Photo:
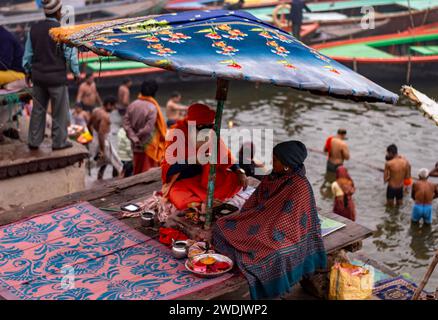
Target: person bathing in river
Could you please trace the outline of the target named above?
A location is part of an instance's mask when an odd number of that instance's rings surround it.
[[[192,207],[201,207],[206,202],[207,196],[207,186],[210,167],[208,163],[202,165],[198,155],[205,151],[205,157],[210,152],[210,148],[204,148],[210,146],[211,141],[193,141],[198,137],[200,132],[212,134],[212,130],[215,118],[215,112],[205,105],[201,104],[194,104],[189,107],[187,115],[184,119],[177,122],[168,133],[169,138],[166,144],[166,151],[165,158],[161,164],[162,172],[163,194],[177,209],[182,210]],[[230,151],[225,146],[221,139],[218,153],[218,158],[216,162],[216,178],[214,198],[223,201],[232,197],[242,189],[247,187],[247,178],[244,170],[237,165],[231,155]],[[189,135],[189,125],[195,125],[196,137]]]
[[[328,154],[327,167],[327,173],[335,174],[338,167],[342,166],[346,160],[350,160],[350,154],[348,146],[345,140],[346,140],[347,130],[342,128],[338,130],[338,131],[336,136],[330,136],[326,141],[324,148],[324,152]]]
[[[304,144],[298,141],[286,141],[275,146],[273,152],[273,169],[270,175],[265,176],[257,188],[238,213],[219,218],[214,226],[212,238],[216,250],[230,257],[236,264],[248,280],[252,299],[266,299],[278,297],[289,291],[292,286],[297,283],[304,277],[326,267],[326,254],[321,233],[319,218],[312,188],[306,176],[304,161],[307,156],[307,150]]]
[[[94,73],[90,72],[86,74],[85,80],[79,87],[76,102],[82,104],[84,110],[90,114],[91,114],[96,106],[102,106],[102,101],[97,89],[93,74]]]
[[[337,167],[336,176],[336,181],[332,183],[332,191],[335,197],[334,203],[334,207],[333,211],[337,214],[354,221],[356,220],[356,211],[355,204],[352,197],[355,192],[355,187],[354,183],[349,174],[347,169],[343,166]]]
[[[419,180],[413,184],[412,191],[412,198],[415,202],[412,212],[412,221],[416,223],[423,219],[424,223],[430,225],[432,222],[432,202],[435,197],[438,197],[438,186],[428,181],[429,171],[423,168],[419,170],[418,177],[419,175]]]
[[[394,206],[394,198],[396,201],[396,205],[399,206],[403,204],[404,189],[405,185],[405,180],[411,179],[411,167],[408,161],[402,156],[398,154],[398,150],[397,145],[393,144],[387,147],[386,163],[384,171],[384,182],[388,183],[387,190],[387,206]]]
[[[110,115],[111,111],[115,108],[117,99],[110,97],[105,99],[103,106],[93,110],[88,126],[89,130],[97,140],[97,154],[94,156],[100,166],[97,177],[98,180],[102,180],[106,168],[108,164],[112,164],[111,156],[108,157],[110,150],[105,150],[111,147],[108,139],[110,131]],[[119,174],[118,165],[113,165],[113,171],[112,176],[116,178]]]
[[[430,171],[429,176],[432,177],[438,177],[438,162],[435,164],[435,168]]]
[[[132,85],[132,81],[130,78],[126,78],[119,87],[118,90],[118,100],[117,109],[120,115],[120,116],[124,116],[128,107],[130,103],[130,89]]]
[[[167,127],[169,128],[177,122],[177,121],[182,119],[181,114],[182,112],[186,112],[188,108],[188,107],[184,106],[180,104],[181,102],[182,97],[180,93],[178,92],[174,92],[171,96],[166,105]]]

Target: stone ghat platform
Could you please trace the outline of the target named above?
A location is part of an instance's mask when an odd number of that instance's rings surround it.
[[[0,145],[0,214],[4,211],[29,205],[38,202],[47,200],[85,189],[85,179],[86,171],[83,162],[88,156],[88,150],[82,145],[75,143],[73,147],[68,149],[53,151],[51,147],[51,140],[46,140],[38,150],[30,150],[24,142],[16,140],[10,141],[8,140]]]

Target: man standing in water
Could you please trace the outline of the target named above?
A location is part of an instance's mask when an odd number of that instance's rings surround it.
[[[181,117],[181,112],[187,111],[188,109],[189,108],[180,104],[182,97],[180,93],[178,92],[174,92],[171,96],[166,105],[167,127],[170,127],[183,117]]]
[[[100,180],[103,178],[104,172],[108,164],[111,163],[111,159],[109,159],[104,155],[109,153],[104,151],[111,151],[109,150],[104,150],[111,144],[107,140],[108,136],[110,132],[110,115],[111,111],[115,108],[116,102],[116,98],[110,97],[105,99],[103,106],[95,109],[92,114],[91,118],[89,122],[89,130],[94,135],[92,136],[97,137],[98,144],[98,148],[96,156],[97,161],[100,163],[100,166],[97,179]],[[113,177],[118,176],[118,171],[116,167],[117,166],[113,166]]]
[[[78,93],[77,95],[76,102],[82,104],[84,110],[90,114],[92,113],[94,108],[102,105],[102,101],[98,92],[97,89],[93,74],[92,72],[86,74],[85,80],[79,87]]]
[[[43,0],[42,3],[45,13],[46,19],[33,24],[27,38],[23,60],[23,67],[26,73],[26,81],[29,85],[31,80],[33,84],[33,97],[34,104],[29,125],[28,144],[30,149],[38,149],[43,140],[46,127],[46,115],[49,102],[51,100],[52,115],[53,119],[52,132],[52,146],[53,150],[57,150],[72,147],[72,144],[68,140],[68,134],[67,129],[69,121],[69,103],[67,83],[67,63],[78,81],[80,74],[78,65],[77,50],[66,46],[67,45],[58,46],[49,34],[49,30],[55,27],[59,27],[62,16],[61,11],[62,5],[61,0]]]
[[[132,80],[128,78],[126,78],[119,87],[118,90],[118,109],[119,113],[123,116],[125,113],[130,103],[130,89],[132,85]]]
[[[386,161],[384,172],[384,182],[388,183],[387,192],[387,206],[394,206],[394,198],[396,201],[396,205],[399,206],[403,204],[404,187],[404,183],[405,179],[409,179],[411,176],[411,168],[409,162],[405,158],[398,154],[398,150],[397,145],[393,144],[387,147]]]
[[[412,189],[412,198],[415,202],[413,209],[411,218],[413,222],[419,222],[422,218],[425,224],[432,224],[432,202],[434,198],[438,196],[438,186],[428,181],[429,171],[423,168],[419,170],[419,181],[415,182]]]
[[[342,128],[338,130],[338,131],[336,136],[332,136],[327,139],[324,148],[324,152],[328,154],[327,169],[326,169],[328,174],[335,174],[338,167],[342,166],[346,160],[350,160],[350,154],[348,146],[345,140],[346,140],[347,130]]]

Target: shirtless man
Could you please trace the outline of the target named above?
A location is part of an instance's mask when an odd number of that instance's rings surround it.
[[[419,181],[415,182],[412,189],[412,198],[415,202],[412,212],[412,221],[418,223],[422,218],[425,224],[432,224],[432,202],[434,198],[438,196],[438,186],[428,181],[429,171],[423,168],[419,170]]]
[[[396,145],[392,144],[387,149],[386,161],[384,172],[384,182],[388,183],[387,192],[387,206],[394,206],[394,199],[396,199],[396,205],[399,206],[403,204],[404,188],[404,183],[405,179],[409,179],[411,177],[410,166],[409,162],[405,158],[398,154],[398,149]]]
[[[181,112],[187,111],[188,109],[189,108],[180,104],[182,96],[179,92],[173,92],[171,96],[166,105],[167,126],[170,127],[183,117],[181,117]]]
[[[132,85],[132,81],[128,78],[126,78],[119,87],[118,90],[118,109],[119,113],[123,116],[125,112],[131,101],[130,100],[130,89]]]
[[[79,87],[78,93],[77,95],[76,102],[82,104],[84,110],[90,114],[91,114],[93,110],[97,105],[102,106],[102,101],[96,87],[96,84],[94,80],[94,77],[92,73],[87,73],[85,80]]]
[[[105,99],[103,107],[96,108],[92,113],[89,123],[89,130],[95,137],[97,134],[98,142],[98,150],[95,159],[102,163],[98,173],[98,180],[102,179],[106,168],[108,163],[107,159],[105,159],[105,142],[107,138],[110,131],[110,115],[111,111],[115,108],[116,102],[116,98],[110,97]],[[117,177],[118,173],[113,167],[113,177]]]
[[[326,142],[324,149],[324,152],[328,154],[327,167],[327,173],[336,173],[336,169],[345,163],[343,162],[350,159],[350,154],[348,146],[344,140],[346,139],[347,131],[346,129],[339,129],[336,136],[329,137]]]

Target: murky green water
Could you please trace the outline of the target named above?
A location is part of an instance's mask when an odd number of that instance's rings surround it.
[[[357,192],[355,196],[358,212],[358,222],[374,231],[374,235],[365,241],[363,251],[372,257],[399,273],[409,273],[417,283],[421,280],[433,254],[438,248],[438,200],[434,205],[434,222],[430,229],[411,227],[410,220],[412,202],[407,195],[404,206],[398,210],[386,210],[385,205],[385,197],[386,187],[383,183],[383,173],[376,168],[383,168],[386,147],[392,143],[396,143],[401,153],[409,159],[412,165],[414,175],[422,167],[432,168],[438,160],[438,128],[412,107],[407,106],[406,101],[401,101],[400,106],[370,105],[315,96],[293,90],[271,86],[262,86],[257,89],[254,84],[233,82],[230,88],[229,100],[224,113],[224,121],[232,119],[238,127],[258,128],[269,127],[275,129],[275,142],[291,139],[301,139],[309,148],[321,150],[327,137],[341,127],[347,128],[349,137],[348,143],[351,150],[351,158],[347,166],[357,186]],[[325,164],[326,158],[318,152],[311,152],[306,164],[309,178],[314,188],[318,206],[325,210],[331,210],[333,201],[324,183]],[[215,83],[186,83],[181,85],[161,86],[158,99],[163,106],[173,89],[183,93],[184,102],[203,101],[214,105]],[[419,88],[432,96],[438,97],[438,88]],[[429,289],[435,289],[438,285],[438,272],[430,282]]]
[[[429,120],[423,117],[417,110],[402,99],[398,106],[358,103],[317,96],[286,88],[263,85],[258,88],[253,84],[242,82],[232,82],[230,86],[229,98],[224,111],[224,124],[233,119],[236,127],[253,128],[273,128],[275,143],[292,139],[301,140],[312,150],[322,150],[325,141],[328,136],[335,133],[340,126],[348,129],[348,142],[351,152],[351,160],[346,164],[357,187],[355,197],[358,213],[357,222],[373,230],[373,236],[364,241],[363,252],[400,274],[408,273],[418,284],[422,279],[434,253],[438,248],[438,199],[434,204],[434,220],[431,228],[412,227],[410,221],[412,202],[407,194],[404,206],[399,209],[388,210],[385,206],[386,187],[383,183],[383,170],[386,147],[393,142],[398,145],[400,153],[407,157],[411,163],[414,176],[421,167],[432,168],[438,160],[438,128]],[[319,152],[311,152],[306,162],[307,174],[313,186],[318,206],[327,212],[332,209],[333,201],[329,185],[325,184],[325,173],[326,157]],[[215,106],[215,82],[186,83],[161,86],[157,98],[162,107],[172,92],[176,90],[182,92],[185,105],[199,100]],[[417,89],[433,97],[438,98],[438,87],[418,87]],[[434,290],[438,285],[438,269],[429,282],[428,290]],[[396,92],[401,88],[389,85],[385,87]],[[133,88],[133,95],[137,91]]]

